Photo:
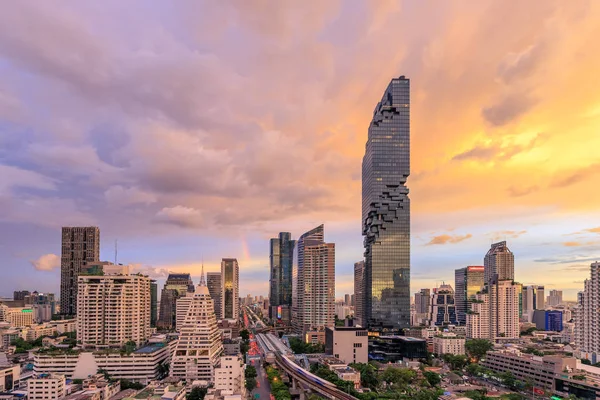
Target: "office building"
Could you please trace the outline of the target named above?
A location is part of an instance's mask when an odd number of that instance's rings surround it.
[[[495,340],[500,338],[509,339],[519,338],[520,333],[519,324],[519,295],[520,285],[509,280],[499,281],[492,280],[488,286],[490,310],[489,312],[490,320],[490,339]]]
[[[287,325],[290,325],[292,300],[292,279],[295,241],[291,239],[291,234],[288,232],[280,232],[278,238],[270,239],[270,288],[269,297],[270,303],[269,318],[273,320],[277,320]]]
[[[150,323],[153,328],[157,326],[158,318],[158,288],[156,280],[151,280],[150,285]]]
[[[396,363],[402,361],[406,358],[409,359],[421,359],[427,357],[427,341],[424,339],[393,335],[374,337],[369,343],[369,360],[373,360],[385,363]]]
[[[13,300],[17,301],[21,300],[25,300],[25,296],[29,296],[30,294],[30,292],[26,290],[21,290],[23,291],[14,291],[13,296]]]
[[[222,291],[221,284],[221,272],[208,272],[206,275],[207,285],[209,292],[214,304],[215,313],[218,320],[222,319],[221,304],[221,295]]]
[[[428,321],[428,325],[433,326],[438,326],[457,325],[457,318],[454,297],[454,291],[451,285],[443,284],[438,288],[434,289],[431,299],[429,315]]]
[[[368,131],[368,138],[362,165],[362,217],[365,255],[365,291],[364,296],[366,325],[373,330],[407,328],[410,323],[410,206],[406,184],[410,171],[410,89],[409,80],[403,76],[392,79],[375,109]]]
[[[164,329],[174,329],[176,322],[176,303],[178,298],[186,295],[186,293],[194,291],[194,286],[190,274],[169,274],[161,293],[160,306],[160,312],[157,326]]]
[[[100,257],[100,231],[98,227],[62,227],[62,234],[61,261],[61,280],[60,303],[60,312],[64,315],[75,315],[77,311],[77,298],[78,276],[84,266],[91,262],[98,262]]]
[[[296,270],[297,274],[297,303],[296,317],[294,321],[294,331],[303,336],[309,331],[324,331],[325,327],[334,326],[335,300],[335,244],[324,242],[324,226],[320,225],[302,235],[297,242]]]
[[[600,262],[593,262],[590,267],[590,278],[586,279],[584,283],[584,290],[578,293],[578,302],[575,314],[575,326],[576,344],[581,353],[581,358],[590,360],[593,363],[600,362],[600,320],[598,311],[600,308]]]
[[[200,285],[196,286],[192,300],[188,307],[188,312],[183,322],[178,330],[179,334],[170,368],[171,377],[191,382],[198,380],[213,382],[214,370],[223,352],[223,348],[221,336],[214,311],[213,301],[207,287],[202,284],[202,280]]]
[[[527,286],[523,287],[522,292],[522,314],[525,318],[527,322],[533,322],[533,315],[535,310],[545,310],[544,286],[538,286],[532,285],[534,286]]]
[[[9,391],[17,387],[20,383],[20,376],[21,366],[17,364],[15,365],[0,365],[0,393],[4,393]]]
[[[492,244],[484,259],[484,279],[486,284],[496,276],[498,281],[509,280],[514,280],[514,254],[508,249],[506,241],[496,243]]]
[[[563,297],[562,299],[563,294],[562,291],[558,290],[550,290],[548,295],[547,298],[546,305],[550,307],[554,307],[562,304],[563,302]]]
[[[237,320],[239,316],[239,267],[237,259],[233,258],[223,258],[221,264],[221,286],[222,290],[221,295],[221,302],[222,318]]]
[[[226,390],[236,395],[241,395],[244,399],[246,397],[245,378],[245,365],[243,360],[239,356],[235,355],[236,356],[224,356],[220,358],[219,366],[215,368],[214,388],[218,390]]]
[[[459,355],[465,355],[465,345],[466,341],[464,337],[459,336],[453,333],[444,332],[440,334],[433,337],[433,353],[439,356],[446,354]]]
[[[11,327],[16,328],[20,328],[29,326],[34,324],[34,313],[32,308],[28,307],[9,307],[4,304],[0,304],[0,322],[5,322],[9,323]]]
[[[344,297],[344,305],[349,306],[351,306],[351,295],[349,294],[345,294]]]
[[[24,340],[32,342],[41,337],[51,337],[57,335],[56,327],[52,325],[48,324],[35,324],[21,329],[21,336]]]
[[[481,293],[475,295],[473,299],[471,300],[470,309],[466,314],[466,337],[472,339],[490,339],[490,310],[489,297],[487,293]]]
[[[77,339],[83,346],[100,348],[111,347],[119,347],[131,340],[140,346],[151,336],[150,317],[150,278],[139,274],[130,275],[128,266],[105,263],[102,267],[102,273],[97,275],[79,275],[77,297]]]
[[[466,324],[466,313],[470,308],[471,299],[479,292],[483,289],[484,283],[484,266],[469,266],[455,270],[455,298],[457,318],[459,324],[464,325]]]
[[[327,327],[325,333],[325,353],[331,355],[347,364],[356,363],[368,363],[368,332],[366,328],[344,326],[346,327]]]
[[[559,332],[563,331],[563,315],[562,311],[554,310],[534,310],[533,315],[532,322],[536,324],[536,329],[543,331],[552,331]]]
[[[360,261],[355,263],[354,264],[354,305],[355,311],[354,313],[357,324],[364,327],[364,261]]]
[[[431,289],[421,289],[420,291],[414,294],[414,312],[412,318],[411,326],[417,326],[426,324],[429,317],[430,308],[431,300]]]
[[[66,379],[64,375],[52,374],[40,374],[27,380],[28,384],[27,396],[29,400],[58,400],[64,398],[66,393],[65,389],[66,387]]]

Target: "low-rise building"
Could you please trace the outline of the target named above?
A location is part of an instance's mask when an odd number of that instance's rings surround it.
[[[205,397],[203,398],[206,400],[242,400],[243,398],[242,396],[238,394],[238,395],[232,393],[231,391],[212,388],[207,390],[208,391]]]
[[[305,333],[305,335],[304,339],[306,343],[313,344],[324,344],[325,342],[325,331],[323,330],[310,330]]]
[[[446,354],[459,355],[465,355],[465,338],[457,335],[453,333],[443,333],[433,338],[433,353],[440,355]]]
[[[234,356],[237,355],[241,353],[240,346],[240,341],[238,340],[226,339],[223,341],[224,355],[230,356]]]
[[[361,377],[360,372],[348,366],[344,366],[342,367],[336,367],[330,368],[337,376],[341,380],[353,382],[355,390],[360,388]]]
[[[20,330],[10,328],[8,329],[0,329],[0,349],[4,350],[8,350],[12,343],[14,341],[19,338],[20,338],[21,334]]]
[[[122,400],[126,400],[174,400],[184,400],[186,396],[186,386],[181,384],[156,383],[152,383],[139,392],[134,396]]]
[[[51,321],[50,324],[54,326],[59,334],[67,333],[68,332],[75,332],[77,327],[77,320],[75,319],[64,319],[66,320],[61,320]]]
[[[20,379],[20,365],[12,365],[10,366],[0,366],[0,392],[6,392],[13,389],[19,385]]]
[[[0,304],[0,322],[8,322],[12,327],[19,328],[29,326],[34,323],[34,315],[32,307],[10,307],[4,304]]]
[[[325,333],[325,353],[340,359],[347,364],[354,363],[368,363],[368,330],[360,327],[327,327]]]
[[[244,398],[246,393],[245,386],[245,365],[242,359],[237,356],[225,356],[220,358],[220,365],[215,368],[214,385],[214,389],[229,390],[234,394],[238,394],[243,396]]]
[[[390,335],[391,336],[381,336],[372,338],[369,342],[369,360],[373,360],[383,362],[390,362],[394,363],[402,361],[404,358],[413,359],[427,358],[427,343],[425,339],[410,337]]]
[[[87,378],[83,380],[82,388],[82,392],[92,395],[97,393],[100,400],[107,400],[114,396],[121,391],[120,381],[111,381],[107,380],[103,374],[97,374]]]
[[[56,374],[38,374],[28,380],[28,400],[57,400],[65,397],[66,379],[64,375]]]
[[[41,337],[54,336],[57,332],[55,327],[51,325],[47,324],[33,324],[32,326],[26,327],[21,330],[21,336],[24,340],[29,341],[34,341]]]

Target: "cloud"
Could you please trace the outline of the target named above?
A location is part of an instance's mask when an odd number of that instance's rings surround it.
[[[520,117],[524,115],[536,105],[538,101],[532,98],[528,95],[524,93],[512,93],[500,99],[494,104],[488,107],[482,108],[482,115],[486,121],[493,126],[500,127],[516,120]]]
[[[203,221],[202,216],[200,211],[196,209],[178,205],[173,207],[166,207],[157,212],[155,217],[155,221],[163,223],[170,224],[185,228],[197,228],[202,226]]]
[[[542,143],[547,137],[547,135],[539,133],[525,144],[516,144],[508,141],[505,143],[497,139],[485,144],[479,144],[472,148],[456,155],[451,159],[456,160],[467,160],[496,161],[501,161],[508,160],[518,154],[530,151]]]
[[[156,202],[157,198],[155,194],[148,192],[146,192],[136,187],[129,187],[127,188],[119,185],[115,185],[107,189],[104,193],[107,203],[118,206],[124,206],[136,204],[151,204]]]
[[[589,262],[591,263],[600,260],[600,257],[589,257],[581,255],[574,255],[572,256],[570,255],[568,256],[548,257],[544,258],[534,259],[533,261],[538,263],[559,264],[567,264],[574,263]],[[587,267],[589,268],[589,264]]]
[[[564,188],[586,180],[597,174],[600,170],[600,163],[596,163],[586,167],[577,169],[573,171],[567,173],[563,173],[559,174],[552,179],[550,186],[554,188]]]
[[[128,265],[132,268],[132,272],[139,273],[146,275],[153,279],[166,278],[169,274],[169,270],[166,268],[158,268],[143,264],[139,263],[133,263]]]
[[[539,190],[539,187],[535,185],[531,185],[533,186],[525,186],[521,187],[511,186],[507,189],[507,191],[511,197],[521,197],[535,192]]]
[[[518,231],[512,230],[503,230],[501,231],[493,232],[491,235],[494,241],[498,240],[502,240],[510,238],[517,238],[527,233],[527,230],[522,230]]]
[[[458,243],[471,238],[473,236],[470,234],[462,235],[450,235],[445,234],[432,237],[430,241],[425,245],[436,245],[453,244]]]
[[[585,229],[585,231],[593,233],[600,233],[600,227],[595,227],[597,228],[593,228]]]
[[[566,247],[576,247],[589,246],[593,246],[599,243],[600,242],[594,241],[589,241],[585,242],[577,241],[568,241],[561,244]]]
[[[46,254],[39,257],[38,259],[29,261],[34,266],[36,270],[43,271],[51,271],[55,269],[60,268],[61,264],[61,259],[58,255],[49,253],[51,254]]]

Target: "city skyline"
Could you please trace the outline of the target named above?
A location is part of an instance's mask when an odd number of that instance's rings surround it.
[[[597,156],[589,150],[600,143],[596,127],[600,125],[597,71],[600,58],[588,45],[597,35],[598,4],[507,4],[484,2],[474,4],[446,4],[433,16],[426,3],[404,6],[384,3],[365,8],[366,3],[308,4],[300,12],[280,3],[269,10],[244,5],[178,6],[168,10],[161,5],[108,3],[100,14],[92,4],[48,5],[11,4],[0,16],[0,26],[11,35],[0,35],[0,56],[4,79],[0,89],[0,175],[0,251],[4,256],[2,296],[18,288],[60,293],[61,226],[99,226],[102,233],[100,260],[114,261],[114,241],[119,240],[118,260],[149,274],[161,288],[168,272],[192,274],[197,283],[204,258],[206,271],[217,272],[222,257],[236,257],[240,265],[240,294],[268,294],[268,239],[285,230],[294,237],[324,222],[330,241],[336,243],[336,298],[352,291],[354,263],[361,259],[360,164],[373,107],[390,79],[404,74],[411,79],[412,174],[408,180],[412,208],[411,247],[411,293],[453,280],[454,269],[482,263],[480,252],[494,242],[506,239],[515,256],[515,274],[524,285],[537,284],[563,291],[564,299],[575,300],[592,261],[600,258],[600,227],[595,197],[599,175]],[[145,16],[145,23],[123,19],[134,12]],[[27,31],[22,15],[41,29]],[[404,37],[401,42],[390,43],[389,37]],[[264,18],[272,11],[282,18]],[[60,46],[48,38],[61,37]]]

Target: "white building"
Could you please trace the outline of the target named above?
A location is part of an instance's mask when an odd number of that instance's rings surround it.
[[[63,398],[65,394],[66,379],[64,375],[56,374],[38,374],[37,376],[33,377],[28,380],[28,400],[57,400]]]
[[[131,275],[128,266],[106,264],[102,265],[103,275],[87,275],[81,274],[78,279],[77,302],[77,339],[84,347],[119,347],[130,340],[140,346],[151,336],[150,318],[150,278],[139,274]]]
[[[473,339],[490,338],[489,296],[486,294],[476,294],[470,305],[471,310],[466,312],[466,337]]]
[[[176,301],[176,317],[175,328],[178,329],[182,326],[188,312],[189,307],[193,300],[194,293],[187,292],[185,296],[179,297]]]
[[[501,338],[519,338],[520,334],[519,321],[519,295],[520,285],[509,280],[493,282],[489,285],[490,321],[490,339],[495,340]]]
[[[581,358],[589,359],[592,363],[600,362],[600,320],[598,311],[600,308],[600,300],[599,296],[600,290],[600,262],[593,262],[590,267],[590,278],[585,280],[584,287],[584,291],[578,293],[578,303],[575,315],[575,328],[576,344],[579,349]]]
[[[77,320],[75,319],[68,319],[64,320],[60,320],[52,321],[49,323],[54,326],[59,334],[67,333],[68,332],[75,332],[77,328]]]
[[[226,356],[220,358],[220,366],[215,368],[214,387],[215,389],[226,390],[230,391],[234,394],[238,394],[245,398],[246,393],[245,384],[245,365],[242,359],[237,356]]]
[[[34,316],[33,309],[29,307],[9,307],[4,304],[0,304],[0,322],[5,322],[9,323],[12,327],[19,328],[25,327],[34,324]]]
[[[191,382],[198,380],[212,382],[214,377],[214,368],[219,363],[219,358],[223,352],[223,348],[221,336],[214,311],[213,301],[205,284],[203,278],[200,285],[196,286],[193,299],[188,308],[188,312],[179,330],[179,334],[170,368],[171,377]]]
[[[560,305],[563,303],[563,292],[559,290],[551,290],[550,289],[548,297],[547,295],[546,305],[550,307],[552,307]]]
[[[443,334],[433,337],[433,353],[440,355],[446,354],[459,355],[465,355],[465,338],[452,333],[441,333]]]
[[[347,364],[356,363],[368,363],[368,332],[366,328],[354,327],[327,327],[325,333],[325,353],[331,355]]]
[[[26,327],[21,330],[21,336],[24,340],[29,341],[33,341],[41,337],[50,336],[54,336],[57,332],[55,327],[49,324],[33,324],[32,326]]]
[[[527,322],[533,322],[533,315],[535,310],[545,310],[544,286],[539,286],[531,285],[522,288],[522,305],[523,315]]]
[[[351,306],[346,305],[343,303],[336,303],[335,306],[335,315],[337,315],[338,319],[342,319],[341,320],[345,319],[354,315],[354,308]]]

